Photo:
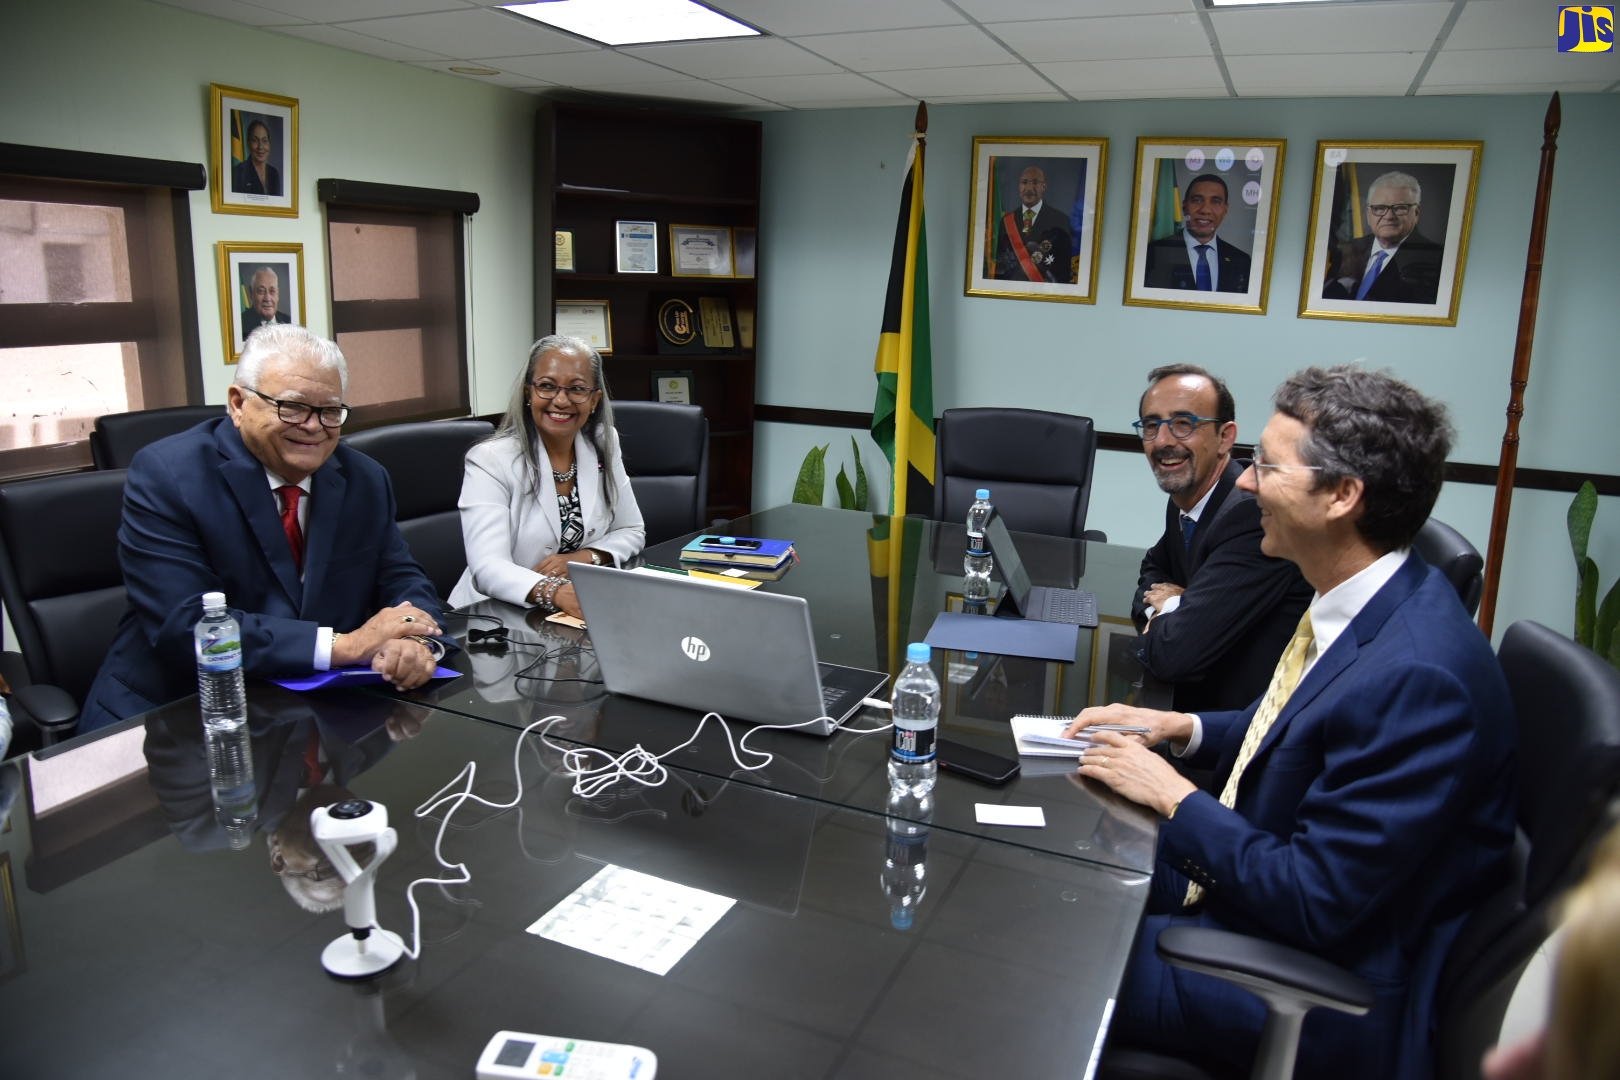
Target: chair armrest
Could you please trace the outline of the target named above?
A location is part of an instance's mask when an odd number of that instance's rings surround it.
[[[1355,1015],[1365,1014],[1374,1004],[1373,990],[1364,979],[1336,965],[1292,947],[1231,932],[1204,927],[1178,926],[1163,930],[1157,941],[1158,954],[1170,964],[1219,977],[1254,991],[1269,1002],[1278,996],[1308,1005],[1322,1005]]]
[[[1081,539],[1091,542],[1108,543],[1105,531],[1094,529],[1086,529],[1081,535]]]
[[[39,729],[43,745],[51,745],[74,734],[79,718],[79,705],[65,690],[50,684],[33,684],[14,689],[12,700],[14,721],[31,721]]]

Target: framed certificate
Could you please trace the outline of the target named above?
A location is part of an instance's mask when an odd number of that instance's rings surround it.
[[[579,338],[604,355],[612,354],[612,344],[610,306],[608,300],[558,300],[554,308],[554,326],[557,334]]]
[[[661,403],[692,404],[692,370],[687,370],[661,370],[653,372],[653,387],[655,400]]]
[[[730,227],[716,226],[670,225],[671,272],[674,276],[701,277],[734,277],[734,268],[732,233]]]
[[[617,221],[616,225],[617,239],[617,272],[622,273],[641,273],[656,274],[658,269],[656,223],[648,221]]]

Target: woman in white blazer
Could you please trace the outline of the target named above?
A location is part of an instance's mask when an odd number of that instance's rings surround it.
[[[599,353],[579,339],[554,335],[535,342],[498,432],[468,451],[459,506],[469,566],[448,598],[454,608],[488,597],[578,616],[582,614],[567,575],[570,562],[618,565],[641,551],[646,540],[643,520],[622,462]]]

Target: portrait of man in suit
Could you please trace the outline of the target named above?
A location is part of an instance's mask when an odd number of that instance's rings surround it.
[[[286,324],[291,322],[291,316],[282,309],[280,275],[273,266],[261,265],[253,270],[245,284],[251,305],[242,311],[241,328],[241,337],[244,341],[253,331],[261,326],[279,323]]]
[[[1073,284],[1075,280],[1072,261],[1073,241],[1067,213],[1046,203],[1047,177],[1044,168],[1032,165],[1022,170],[1018,179],[1019,208],[1002,213],[996,227],[996,278],[1006,280]]]
[[[1377,177],[1369,188],[1364,207],[1367,235],[1341,241],[1329,247],[1328,268],[1322,291],[1322,298],[1388,303],[1436,304],[1444,247],[1417,232],[1421,216],[1422,186],[1418,179],[1405,172],[1391,170]]]
[[[1176,234],[1151,241],[1147,247],[1143,284],[1147,288],[1187,290],[1246,294],[1249,290],[1251,259],[1250,254],[1218,234],[1230,206],[1230,194],[1226,180],[1212,173],[1203,173],[1188,183],[1181,202],[1183,226]]]

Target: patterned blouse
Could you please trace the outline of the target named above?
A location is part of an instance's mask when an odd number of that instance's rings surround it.
[[[560,527],[560,540],[559,553],[566,554],[579,550],[584,540],[584,524],[577,484],[569,494],[558,496]]]

